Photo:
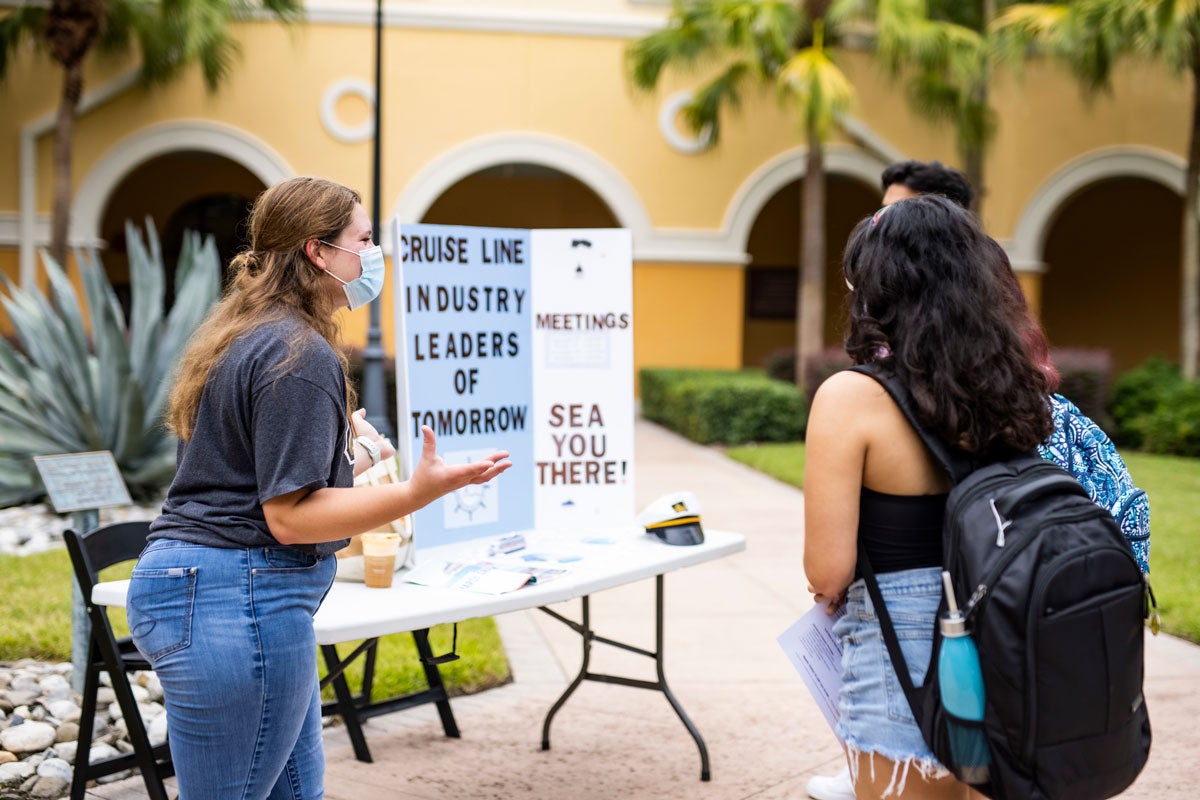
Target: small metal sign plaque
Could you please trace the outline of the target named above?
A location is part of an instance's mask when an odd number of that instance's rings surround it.
[[[131,499],[115,461],[110,451],[93,452],[34,457],[35,463],[55,510],[60,513],[131,504]]]

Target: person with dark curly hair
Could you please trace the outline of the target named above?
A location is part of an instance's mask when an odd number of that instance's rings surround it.
[[[816,601],[847,610],[833,628],[844,647],[839,733],[846,745],[857,798],[966,798],[970,789],[950,776],[925,744],[894,674],[862,580],[856,574],[858,542],[863,541],[896,625],[914,682],[921,683],[932,647],[934,621],[941,594],[941,532],[949,480],[882,386],[868,376],[846,370],[829,378],[817,391],[809,417],[805,475],[805,570]],[[995,270],[996,249],[973,215],[941,195],[922,195],[887,206],[855,227],[845,252],[844,271],[852,292],[846,349],[856,364],[874,364],[891,373],[909,389],[922,422],[945,441],[981,461],[999,460],[1036,448],[1052,431],[1046,374],[1034,360],[1017,325],[1009,289]]]
[[[964,174],[937,161],[927,162],[910,160],[891,164],[882,172],[881,182],[884,193],[882,205],[886,206],[903,199],[923,194],[934,194],[944,196],[963,208],[970,208],[976,194]]]

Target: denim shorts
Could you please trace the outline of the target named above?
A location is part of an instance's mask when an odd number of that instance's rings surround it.
[[[928,778],[947,774],[924,741],[892,665],[865,581],[858,579],[847,590],[846,612],[834,625],[833,632],[843,644],[842,665],[842,685],[839,696],[840,718],[836,729],[851,755],[852,766],[857,752],[877,754],[907,768],[912,766]],[[879,574],[877,578],[914,685],[921,685],[931,656],[934,623],[941,596],[941,568],[933,567]]]

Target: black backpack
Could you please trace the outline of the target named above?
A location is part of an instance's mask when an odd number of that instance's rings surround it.
[[[986,696],[983,726],[991,756],[987,782],[972,785],[995,800],[1101,800],[1118,794],[1134,781],[1147,760],[1152,734],[1143,695],[1143,630],[1153,597],[1118,524],[1108,511],[1096,505],[1070,473],[1032,453],[975,469],[966,454],[947,446],[919,423],[908,391],[892,377],[867,366],[853,368],[882,383],[952,482],[943,525],[943,560],[980,655]],[[914,686],[868,559],[860,542],[859,566],[880,622],[888,653],[925,740],[941,763],[962,779],[950,751],[947,733],[948,714],[939,700],[937,665],[941,636],[935,620],[932,657],[922,686]]]

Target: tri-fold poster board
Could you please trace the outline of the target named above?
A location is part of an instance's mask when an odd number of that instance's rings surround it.
[[[506,449],[514,466],[490,484],[465,488],[434,502],[413,516],[416,549],[528,530],[576,530],[632,523],[634,512],[633,461],[634,390],[633,383],[632,250],[629,231],[618,229],[512,229],[410,224],[394,223],[398,452],[407,475],[422,453],[422,425],[435,431],[438,454],[448,463],[467,463]]]

